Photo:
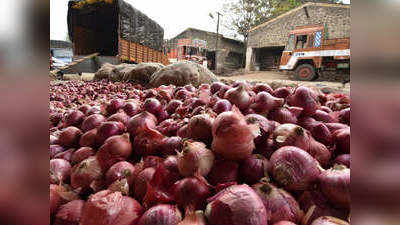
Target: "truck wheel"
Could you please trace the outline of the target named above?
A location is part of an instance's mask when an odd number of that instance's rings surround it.
[[[294,72],[296,81],[297,80],[306,81],[311,81],[316,79],[317,77],[317,75],[315,69],[312,65],[308,64],[302,64],[297,67]]]

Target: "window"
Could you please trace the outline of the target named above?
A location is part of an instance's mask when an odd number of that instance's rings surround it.
[[[294,47],[294,36],[293,34],[289,36],[289,39],[286,47],[286,51],[293,51]]]
[[[307,35],[298,35],[296,38],[296,49],[302,49],[306,47],[307,39]]]
[[[309,37],[308,47],[312,48],[313,47],[314,39],[314,34],[310,34]]]

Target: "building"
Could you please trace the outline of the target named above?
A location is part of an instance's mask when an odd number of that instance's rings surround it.
[[[242,67],[244,59],[244,54],[245,50],[243,42],[225,37],[220,34],[218,44],[218,54],[216,54],[216,47],[217,33],[209,32],[193,28],[188,28],[177,36],[165,42],[165,47],[168,56],[171,62],[182,60],[192,60],[194,55],[195,60],[203,60],[200,58],[206,59],[208,63],[208,68],[215,71],[217,73],[224,73],[232,71]],[[214,64],[216,60],[217,64]]]
[[[70,42],[59,40],[50,40],[50,50],[55,58],[56,58],[62,61],[67,64],[71,63],[72,62],[73,54],[72,43]]]
[[[318,3],[306,3],[299,7],[289,11],[279,16],[251,29],[249,33],[247,50],[246,51],[246,71],[263,70],[271,70],[279,68],[280,59],[288,39],[290,31],[297,26],[301,26],[321,24],[325,26],[325,32],[328,36],[329,39],[350,37],[351,24],[350,23],[350,5]]]

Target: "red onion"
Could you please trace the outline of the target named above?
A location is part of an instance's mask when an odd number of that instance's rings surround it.
[[[50,145],[54,145],[58,144],[58,137],[54,136],[55,135],[50,135],[49,143]]]
[[[74,111],[72,111],[67,114],[64,121],[64,127],[74,126],[79,128],[84,119],[85,115],[83,112],[76,110]]]
[[[71,127],[73,126],[65,128],[60,134],[59,137],[59,144],[64,147],[73,147],[77,145],[82,134],[81,130],[77,129],[79,128],[73,127]]]
[[[135,136],[139,134],[141,130],[145,128],[146,126],[151,129],[153,129],[156,127],[157,119],[154,115],[146,111],[143,112],[133,117],[129,120],[127,128],[129,133],[133,136]]]
[[[335,160],[334,161],[336,164],[348,166],[346,167],[350,168],[350,163],[351,159],[350,161],[351,158],[350,154],[344,154],[337,156]]]
[[[325,145],[329,146],[333,144],[333,138],[331,133],[326,125],[322,123],[319,123],[319,124],[311,128],[310,131],[313,137],[318,141]]]
[[[212,168],[211,172],[208,174],[207,179],[211,184],[216,185],[224,183],[233,182],[239,181],[238,180],[238,170],[239,166],[236,162],[229,161],[219,160],[221,161],[216,161],[216,162]]]
[[[205,206],[206,200],[209,196],[211,192],[207,184],[203,181],[197,178],[189,177],[178,181],[174,184],[172,188],[172,192],[174,196],[175,201],[181,206],[185,208],[191,206],[197,209],[201,209]]]
[[[63,159],[69,162],[71,161],[72,155],[74,153],[75,149],[74,148],[70,148],[72,149],[69,149],[63,152],[56,154],[54,158],[57,159]]]
[[[210,90],[212,94],[214,94],[218,92],[223,86],[227,86],[223,83],[221,82],[215,82],[210,86]]]
[[[183,101],[192,96],[192,95],[193,94],[188,91],[184,89],[182,89],[180,90],[175,93],[175,97],[180,100],[184,100]]]
[[[110,101],[109,104],[107,104],[105,109],[107,113],[107,115],[111,115],[116,113],[118,110],[124,106],[124,101],[121,99],[114,99]]]
[[[92,148],[88,147],[81,147],[72,154],[71,159],[71,163],[74,165],[81,162],[82,161],[86,159],[91,156],[93,156],[95,155],[95,151]]]
[[[297,225],[295,223],[288,221],[282,221],[278,222],[273,224],[274,225]]]
[[[254,154],[248,158],[241,163],[240,166],[239,171],[242,182],[243,181],[248,184],[252,184],[256,183],[262,178],[266,176],[268,176],[268,163],[269,163],[262,155]]]
[[[328,113],[332,113],[333,112],[332,109],[328,108],[330,107],[325,106],[321,106],[320,109],[320,110],[324,111]]]
[[[69,162],[63,159],[54,159],[50,160],[50,183],[53,184],[61,184],[69,180],[70,174],[71,166]]]
[[[324,122],[325,123],[329,123],[334,122],[334,118],[328,113],[324,111],[320,110],[316,110],[314,116],[313,114],[313,118],[314,118],[318,121]]]
[[[232,104],[236,105],[239,109],[244,110],[248,108],[250,106],[251,102],[251,98],[250,96],[243,85],[241,85],[235,88],[232,88],[227,91],[224,96],[225,99],[229,100]]]
[[[160,111],[161,111],[163,107],[159,101],[157,99],[153,98],[149,98],[145,100],[143,106],[143,110],[144,110],[152,114],[157,115],[158,115]]]
[[[132,153],[132,145],[129,138],[129,134],[127,133],[123,135],[121,135],[113,136],[107,139],[103,145],[100,148],[96,155],[97,158],[101,167],[102,167],[103,171],[107,171],[112,165],[120,161],[126,160]]]
[[[182,221],[182,217],[181,213],[177,207],[173,205],[163,204],[158,205],[154,206],[146,211],[140,219],[138,225],[176,225],[180,222]]]
[[[255,191],[262,201],[266,209],[268,217],[268,222],[272,224],[283,220],[290,221],[296,223],[298,223],[302,217],[302,214],[299,206],[297,202],[289,193],[282,189],[280,189],[268,183],[261,182],[252,186]]]
[[[287,123],[297,124],[298,120],[297,118],[302,111],[302,108],[294,107],[281,107],[274,110],[273,110],[269,113],[268,114],[268,118],[272,120],[276,121],[282,124]]]
[[[132,198],[126,196],[122,196],[121,192],[113,192],[109,190],[103,190],[91,196],[85,204],[80,225],[126,225],[137,224],[144,210],[138,202]]]
[[[79,144],[82,147],[93,147],[93,148],[97,146],[97,129],[93,129],[83,134],[80,139]]]
[[[108,121],[113,121],[120,122],[126,126],[127,126],[128,122],[130,118],[127,114],[123,112],[118,112],[120,113],[116,113],[110,116],[107,120]]]
[[[213,139],[212,146],[212,150],[226,159],[233,160],[242,160],[250,156],[255,147],[254,140],[259,134],[259,130],[258,126],[254,125],[247,125],[245,118],[235,106],[232,111],[221,113],[214,121],[212,129]]]
[[[339,153],[349,154],[350,152],[350,128],[345,128],[336,131],[333,133],[334,141],[336,145],[336,152]]]
[[[339,114],[339,122],[344,123],[348,125],[350,125],[350,108],[346,108],[346,109],[341,110]]]
[[[91,115],[84,120],[82,124],[82,129],[85,133],[86,132],[95,128],[98,128],[106,119],[103,115],[99,114],[95,114]]]
[[[274,91],[273,95],[278,98],[287,98],[292,92],[291,88],[289,87],[280,87],[275,90]]]
[[[55,126],[62,120],[63,116],[63,114],[61,113],[57,113],[50,115],[49,119],[50,123],[54,125]]]
[[[184,87],[187,91],[191,92],[195,92],[196,90],[196,88],[192,85],[185,85]]]
[[[108,138],[113,136],[116,135],[120,135],[124,132],[125,128],[125,127],[122,123],[113,121],[106,121],[108,122],[103,122],[97,131],[96,142],[97,143],[100,145],[102,145]]]
[[[82,112],[86,115],[87,115],[88,111],[89,112],[91,108],[91,106],[87,105],[83,105],[79,107],[78,110]]]
[[[214,119],[212,118],[207,114],[200,114],[202,115],[197,115],[190,118],[188,125],[189,132],[191,138],[197,141],[201,141],[205,143],[211,143],[212,137],[212,126]]]
[[[183,144],[182,152],[178,152],[178,166],[180,174],[184,176],[192,176],[196,174],[202,176],[206,176],[210,171],[214,163],[214,155],[212,151],[206,148],[205,144],[198,142],[185,141]]]
[[[110,168],[105,175],[105,181],[107,186],[108,186],[115,182],[119,180],[126,179],[127,183],[129,186],[129,190],[133,190],[134,184],[134,182],[139,172],[137,168],[135,167],[130,163],[125,161],[121,161],[121,162],[116,163],[112,166]]]
[[[310,117],[303,117],[299,118],[298,124],[302,127],[308,130],[310,130],[315,126],[321,123],[321,122],[315,120],[314,118]]]
[[[50,159],[53,159],[57,154],[62,152],[66,150],[61,146],[57,145],[50,145],[49,147],[49,151]]]
[[[273,89],[267,84],[263,83],[257,83],[257,84],[253,86],[252,90],[257,94],[261,92],[266,92],[271,94],[273,93]]]
[[[209,199],[208,200],[209,204],[207,206],[205,213],[209,223],[213,225],[228,225],[226,224],[235,225],[266,225],[268,220],[266,209],[258,195],[247,185],[234,185],[225,189]]]
[[[166,107],[166,111],[170,114],[176,113],[175,112],[175,110],[183,104],[182,101],[174,99],[170,101]]]
[[[259,128],[260,131],[258,137],[255,138],[254,141],[255,144],[258,145],[265,143],[268,138],[273,131],[274,129],[274,124],[272,123],[267,119],[263,116],[256,114],[249,114],[245,116],[247,124],[256,124]]]
[[[160,153],[160,154],[165,156],[168,155],[172,155],[176,154],[176,151],[181,151],[182,147],[182,138],[180,137],[175,136],[173,137],[165,137],[162,142],[163,142],[162,146],[162,150]]]
[[[142,201],[146,193],[147,189],[147,182],[148,182],[152,179],[155,172],[155,168],[150,167],[145,169],[138,174],[135,180],[134,187],[134,195],[136,200]]]
[[[325,123],[325,124],[330,131],[332,133],[333,133],[338,130],[346,128],[348,128],[350,127],[346,125],[341,123]]]
[[[136,136],[135,136],[133,144],[135,153],[141,156],[151,155],[155,155],[157,152],[162,151],[161,146],[163,143],[163,139],[165,138],[161,133],[156,130],[149,128],[145,124],[145,128],[141,130],[141,132]]]
[[[254,152],[254,153],[262,155],[266,158],[269,159],[274,151],[276,150],[276,147],[274,143],[274,140],[270,138],[268,138],[264,143],[257,145],[257,147]]]
[[[123,109],[123,110],[129,117],[133,117],[134,116],[140,112],[140,106],[135,102],[130,101],[130,102],[125,103],[125,104],[122,109]]]
[[[64,189],[63,186],[59,186],[54,184],[50,184],[50,213],[51,215],[56,213],[60,205],[63,204],[63,200],[59,194],[60,189],[62,190]]]
[[[287,190],[291,190],[295,191],[300,190],[307,190],[313,183],[317,181],[318,177],[321,173],[318,161],[311,156],[311,155],[299,148],[291,146],[287,146],[279,149],[273,153],[271,157],[270,162],[272,166],[272,174],[275,180]]]
[[[97,159],[94,155],[84,160],[78,164],[73,167],[71,171],[71,186],[76,189],[78,188],[82,188],[82,192],[89,192],[91,187],[92,182],[102,179],[103,175],[101,168]]]
[[[177,121],[177,120],[172,119],[168,119],[163,121],[155,128],[164,135],[168,136],[172,136],[176,135],[177,131],[180,129],[182,124]]]
[[[190,131],[188,126],[187,124],[183,126],[177,131],[177,135],[182,138],[190,138]]]
[[[232,105],[231,104],[228,100],[224,99],[221,99],[217,101],[213,107],[213,111],[217,113],[218,114],[222,113],[223,112],[230,111],[232,109]]]
[[[186,212],[184,220],[183,220],[177,225],[206,225],[206,220],[203,211],[195,211],[191,209],[187,209]]]
[[[143,166],[144,170],[146,168],[152,167],[156,168],[163,160],[162,158],[155,156],[146,156],[143,161]]]
[[[268,112],[272,110],[283,106],[285,100],[286,99],[273,97],[270,93],[266,92],[259,92],[256,96],[254,102],[251,106],[252,109],[256,112],[264,115],[268,113]]]
[[[319,176],[319,181],[321,188],[321,190],[326,197],[333,203],[338,207],[347,209],[350,208],[350,169],[342,165],[335,165],[334,167],[321,173]]]
[[[295,89],[294,93],[287,97],[287,102],[288,100],[289,105],[303,108],[303,110],[302,114],[305,116],[310,116],[314,114],[319,107],[318,102],[314,93],[308,87],[300,86]]]
[[[58,211],[55,217],[55,220],[54,225],[79,225],[82,216],[83,208],[85,201],[81,200],[74,200],[66,204],[60,206]]]
[[[221,87],[217,93],[218,97],[223,98],[224,98],[226,92],[231,89],[231,87],[227,85],[225,85]]]
[[[94,106],[92,107],[91,108],[87,113],[88,116],[95,114],[100,114],[101,112],[101,108],[98,106]]]
[[[334,217],[324,216],[325,217],[321,217],[312,222],[312,224],[310,225],[349,225],[349,223],[347,222]]]

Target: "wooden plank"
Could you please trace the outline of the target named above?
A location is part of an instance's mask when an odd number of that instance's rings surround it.
[[[92,58],[96,57],[101,53],[95,53],[91,54],[82,58],[76,60],[67,65],[56,69],[51,71],[53,73],[57,73],[63,70],[70,68],[70,67],[75,65]]]

